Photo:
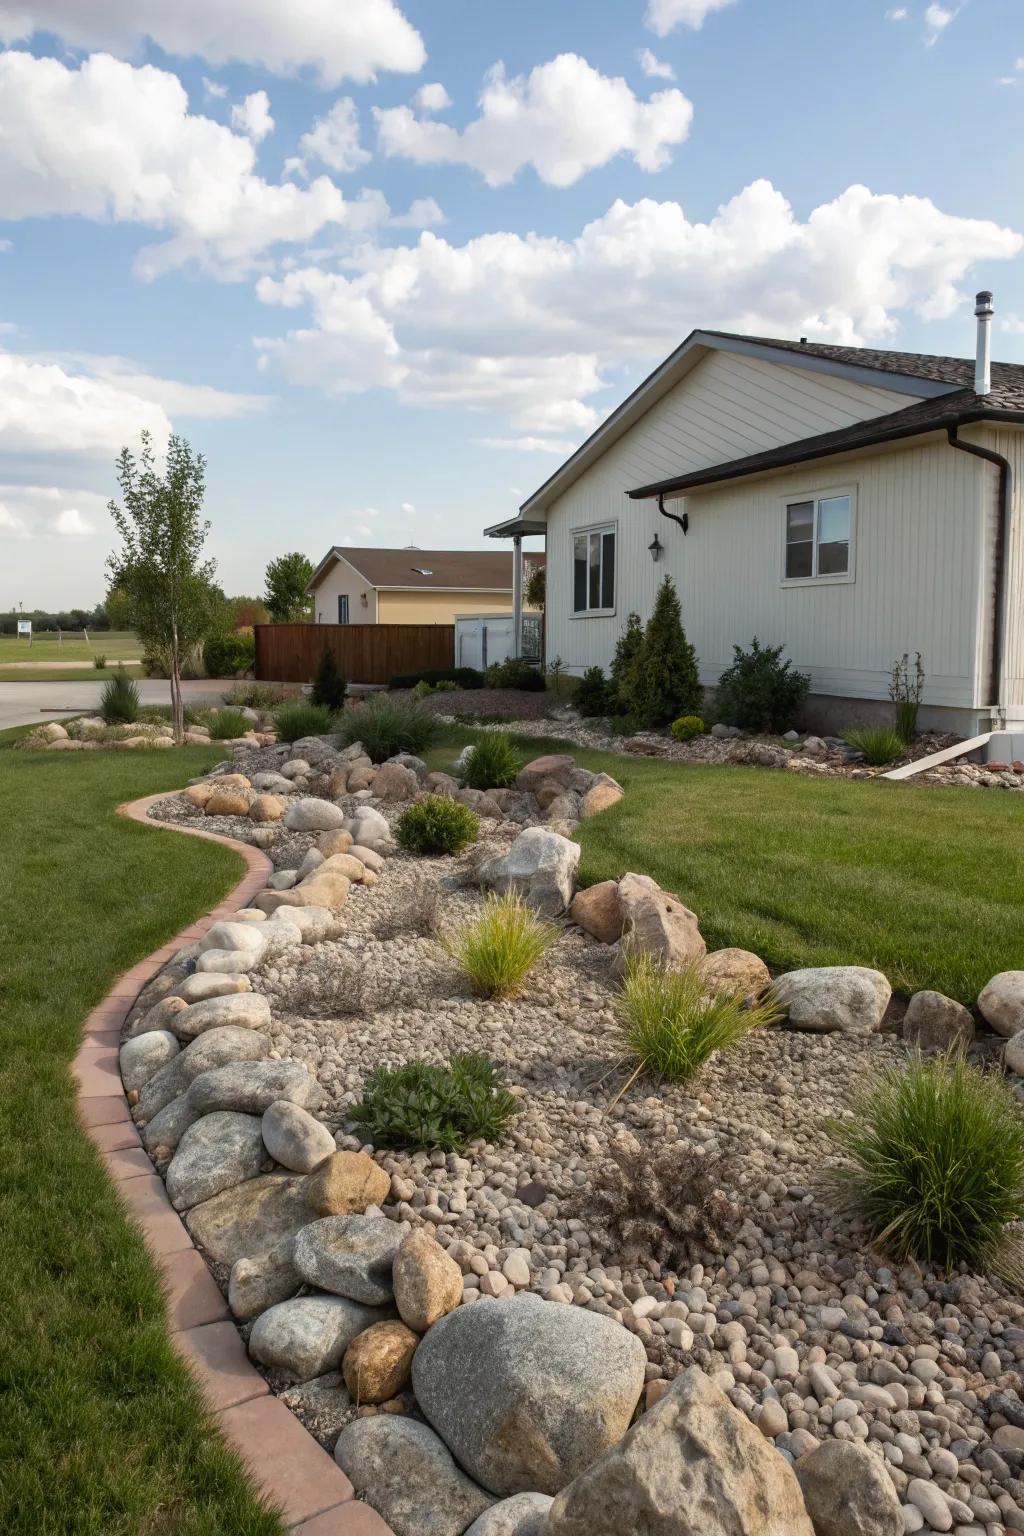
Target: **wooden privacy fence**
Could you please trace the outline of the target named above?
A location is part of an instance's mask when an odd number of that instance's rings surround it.
[[[255,626],[255,677],[260,681],[310,682],[324,649],[332,651],[346,680],[355,683],[388,683],[393,677],[426,669],[449,668],[454,665],[454,624],[403,624],[357,625],[283,624]]]

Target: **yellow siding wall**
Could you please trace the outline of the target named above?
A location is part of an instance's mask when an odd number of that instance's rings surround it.
[[[383,623],[423,623],[452,624],[456,615],[484,613],[512,613],[512,594],[507,594],[469,591],[442,593],[381,591],[378,595],[377,621]]]

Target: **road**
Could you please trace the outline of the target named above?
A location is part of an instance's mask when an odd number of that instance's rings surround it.
[[[40,723],[48,719],[60,719],[62,715],[88,713],[98,709],[103,682],[0,682],[0,730],[20,725]],[[186,701],[201,705],[219,702],[229,684],[223,682],[202,680],[183,682],[182,689]],[[137,683],[142,704],[169,704],[169,682],[158,679],[139,679]]]

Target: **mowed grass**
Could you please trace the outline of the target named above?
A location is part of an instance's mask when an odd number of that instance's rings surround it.
[[[84,1018],[120,972],[214,905],[243,873],[242,862],[228,849],[128,822],[113,813],[118,802],[181,785],[217,760],[220,751],[199,748],[149,755],[0,752],[0,818],[5,846],[0,868],[0,986],[3,1048],[0,1052],[0,1227],[3,1257],[0,1267],[0,1528],[6,1536],[279,1536],[281,1525],[260,1503],[234,1457],[224,1446],[167,1336],[160,1285],[141,1238],[129,1223],[95,1151],[77,1122],[71,1072]]]
[[[621,782],[627,795],[616,807],[580,825],[581,879],[585,885],[633,871],[650,875],[695,911],[709,948],[735,946],[753,950],[775,969],[857,963],[881,969],[901,994],[931,987],[971,1005],[990,976],[1001,970],[1024,968],[1024,932],[1020,904],[1020,874],[1024,845],[1024,798],[1007,792],[928,789],[893,783],[816,778],[756,768],[689,765],[581,750],[565,743],[520,739],[518,745],[532,757],[546,751],[570,751],[587,768],[606,771]],[[459,729],[448,736],[449,745],[430,754],[431,767],[444,767],[473,732]]]
[[[127,658],[140,658],[142,650],[141,643],[133,631],[90,631],[87,641],[82,631],[63,631],[59,641],[57,631],[38,631],[31,636],[31,645],[26,638],[13,635],[0,635],[0,663],[31,662],[41,665],[59,666],[63,661],[91,661],[96,654],[104,655],[111,661]]]
[[[75,682],[79,683],[103,681],[113,676],[121,669],[115,665],[100,669],[94,667],[26,666],[0,665],[0,682]],[[127,676],[141,679],[145,674],[141,666],[124,664],[122,669]]]

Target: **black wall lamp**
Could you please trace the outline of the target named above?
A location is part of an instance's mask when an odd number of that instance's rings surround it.
[[[654,537],[648,548],[653,562],[657,563],[660,557],[663,547],[656,531]]]

